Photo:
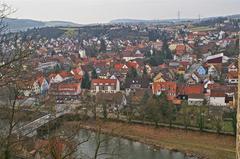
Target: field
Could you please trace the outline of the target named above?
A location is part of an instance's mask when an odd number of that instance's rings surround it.
[[[231,136],[226,136],[214,134],[205,133],[197,132],[187,131],[176,129],[160,128],[156,128],[152,126],[148,126],[133,124],[129,124],[118,122],[112,122],[81,122],[81,127],[94,130],[98,129],[99,125],[104,133],[110,133],[113,135],[121,136],[130,139],[134,140],[154,146],[156,148],[166,148],[172,150],[177,150],[195,156],[201,156],[201,158],[218,159],[235,159],[235,137]],[[69,128],[74,125],[79,124],[79,122],[65,122],[63,127]]]
[[[202,26],[204,27],[194,27],[189,29],[193,32],[200,32],[209,31],[213,31],[217,29],[215,28],[208,27]]]

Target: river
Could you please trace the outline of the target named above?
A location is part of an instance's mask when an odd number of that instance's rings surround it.
[[[189,157],[185,156],[183,153],[179,152],[170,152],[172,151],[161,149],[163,150],[156,150],[147,145],[137,142],[117,137],[113,137],[103,134],[102,134],[100,138],[98,138],[96,133],[94,132],[88,131],[90,130],[81,129],[79,133],[76,137],[76,140],[79,142],[89,137],[90,135],[90,139],[85,143],[80,145],[75,155],[79,158],[83,158],[87,156],[92,159],[96,151],[97,141],[102,141],[98,153],[99,154],[98,159],[195,159],[197,158]]]
[[[81,129],[77,134],[74,139],[77,143],[79,143],[89,138],[89,140],[79,146],[75,154],[74,154],[76,158],[90,159],[94,156],[98,141],[102,141],[100,145],[100,148],[98,152],[99,155],[98,155],[97,159],[197,159],[193,157],[188,157],[183,154],[184,153],[178,152],[174,152],[167,150],[163,149],[159,150],[154,149],[148,145],[122,138],[118,137],[113,137],[106,134],[101,134],[100,137],[94,132],[85,129]],[[3,120],[0,120],[0,133],[1,135],[5,134],[6,129],[7,121]]]

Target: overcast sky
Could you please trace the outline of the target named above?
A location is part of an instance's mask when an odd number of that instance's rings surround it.
[[[181,12],[181,18],[197,18],[199,14],[204,17],[235,14],[240,13],[240,0],[4,0],[3,2],[7,3],[16,9],[16,13],[10,16],[16,18],[23,18],[40,20],[44,21],[53,20],[59,20],[70,21],[79,23],[83,24],[92,23],[103,23],[108,22],[113,19],[125,18],[140,19],[160,19],[177,18],[177,13],[179,9]]]

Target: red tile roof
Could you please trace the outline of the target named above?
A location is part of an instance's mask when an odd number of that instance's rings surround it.
[[[139,64],[138,66],[138,63],[133,61],[134,62],[129,61],[127,64],[128,67],[131,68],[136,68],[134,69],[138,68]]]
[[[157,94],[159,91],[162,92],[166,93],[168,100],[172,100],[175,99],[177,91],[177,86],[176,82],[154,82],[152,86],[153,94]]]
[[[58,86],[58,90],[63,92],[67,92],[65,91],[70,92],[75,92],[80,89],[81,85],[80,87],[80,83],[76,83],[72,84],[73,83],[69,84],[61,84]]]
[[[115,64],[114,68],[116,68],[114,69],[118,71],[121,70],[124,65],[125,64]]]
[[[81,75],[76,74],[78,75],[74,75],[74,79],[78,80],[82,80],[83,78],[83,76]]]
[[[44,81],[46,79],[42,76],[40,77],[38,77],[36,81],[37,82],[38,82],[41,86]]]
[[[55,78],[57,74],[52,73],[49,75],[49,79]]]
[[[210,97],[225,97],[225,90],[221,89],[213,89],[212,91],[211,89]]]
[[[186,53],[186,46],[183,44],[179,44],[181,45],[177,45],[176,48],[176,53],[177,55],[181,55],[185,53]]]
[[[93,79],[92,82],[92,84],[95,84],[100,85],[98,84],[112,85],[112,84],[116,85],[117,81],[116,79]]]
[[[186,86],[184,87],[184,91],[185,95],[198,94],[202,94],[204,90],[204,89],[203,85],[189,85],[191,86]]]
[[[79,74],[80,74],[82,70],[80,68],[76,68],[72,70],[72,71],[74,75]]]
[[[238,79],[238,72],[228,72],[227,77],[229,79]]]
[[[72,76],[73,75],[69,72],[63,71],[59,73],[60,76],[64,78]]]

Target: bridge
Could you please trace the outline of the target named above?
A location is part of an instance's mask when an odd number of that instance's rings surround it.
[[[67,110],[60,112],[59,112],[55,114],[48,114],[37,119],[19,128],[15,128],[13,131],[13,134],[18,134],[16,135],[22,136],[33,137],[35,134],[34,133],[37,129],[51,121],[52,121],[64,115],[65,114],[69,113],[69,111],[65,111]]]

